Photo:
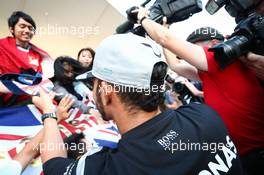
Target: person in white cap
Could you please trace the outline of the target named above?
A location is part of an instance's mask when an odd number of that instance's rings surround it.
[[[42,150],[41,156],[42,158],[44,174],[51,175],[97,175],[101,174],[118,175],[141,175],[145,174],[154,175],[175,175],[173,174],[184,175],[196,174],[203,175],[216,174],[241,175],[241,169],[239,160],[236,149],[227,132],[223,123],[217,113],[206,105],[198,104],[194,104],[183,106],[175,110],[168,110],[160,113],[159,106],[164,100],[164,80],[167,70],[167,65],[161,59],[161,53],[154,44],[145,38],[131,34],[122,34],[108,37],[103,41],[97,49],[92,70],[86,74],[86,78],[93,78],[93,92],[97,107],[104,117],[105,120],[114,119],[122,136],[116,149],[103,149],[99,152],[89,156],[84,155],[77,161],[66,158],[65,150]],[[42,143],[45,144],[51,143],[60,144],[62,140],[57,127],[56,116],[50,106],[51,101],[43,92],[39,97],[34,97],[33,101],[39,108],[43,109],[44,115],[43,119],[44,123],[44,135]]]

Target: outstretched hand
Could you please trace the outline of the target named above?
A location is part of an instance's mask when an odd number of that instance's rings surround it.
[[[57,107],[56,113],[58,120],[59,121],[64,120],[68,118],[70,114],[70,109],[74,102],[74,100],[69,96],[71,95],[67,95],[63,98],[62,99]]]
[[[55,92],[46,93],[43,89],[40,89],[39,92],[39,96],[33,96],[32,100],[34,105],[45,113],[49,113],[57,111],[56,112],[56,113],[58,120],[59,121],[67,119],[69,117],[70,113],[69,109],[70,109],[74,102],[74,100],[68,95],[63,98],[62,99],[57,107],[57,109],[55,105],[53,105],[53,100],[55,96]]]
[[[42,113],[49,113],[54,111],[55,107],[53,104],[53,100],[55,96],[55,92],[51,91],[50,93],[43,92],[45,91],[43,89],[39,89],[39,96],[33,96],[32,99],[33,104],[38,108],[44,112]]]

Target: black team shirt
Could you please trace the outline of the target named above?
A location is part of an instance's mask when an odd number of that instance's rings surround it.
[[[131,130],[124,134],[118,144],[118,149],[113,149],[105,148],[98,152],[90,156],[85,156],[77,161],[63,158],[54,158],[46,162],[43,166],[45,175],[146,175],[144,174],[153,175],[241,175],[241,170],[240,161],[235,146],[230,138],[224,125],[217,113],[206,105],[200,104],[190,104],[179,108],[176,110],[168,110],[156,116],[150,120]]]

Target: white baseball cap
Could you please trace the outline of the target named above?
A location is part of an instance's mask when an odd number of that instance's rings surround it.
[[[163,62],[162,54],[157,44],[149,39],[135,35],[130,33],[128,34],[118,34],[110,36],[103,40],[99,46],[96,50],[93,66],[91,71],[85,73],[75,78],[78,79],[83,79],[87,78],[94,77],[113,84],[129,87],[142,89],[146,89],[150,88],[150,84],[151,80],[152,72],[155,64],[159,62]]]

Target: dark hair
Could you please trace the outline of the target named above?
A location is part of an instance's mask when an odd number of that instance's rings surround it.
[[[194,31],[188,36],[186,40],[189,42],[193,43],[205,41],[209,41],[215,39],[219,40],[220,41],[224,41],[225,38],[224,37],[219,31],[214,28],[210,27],[203,27],[199,28]],[[214,35],[214,36],[212,35],[213,33]]]
[[[78,146],[75,146],[81,143],[86,144],[80,140],[85,138],[83,133],[75,133],[70,136],[64,139],[64,143],[68,145],[67,153],[67,157],[71,159],[76,159],[80,156],[86,153],[86,149],[85,152],[81,152],[84,150],[77,150]],[[73,148],[75,149],[71,149],[72,146],[74,146]]]
[[[82,100],[82,98],[80,94],[74,90],[73,82],[75,77],[87,71],[86,70],[77,60],[67,56],[61,56],[57,58],[54,63],[54,77],[51,78],[52,83],[53,82],[57,82],[56,81],[68,91],[68,92],[77,97],[78,100]],[[73,69],[73,74],[74,74],[72,78],[66,77],[65,74],[64,63],[66,63],[70,65]]]
[[[78,52],[77,59],[79,62],[79,58],[82,52],[85,51],[89,51],[91,53],[92,57],[93,58],[91,63],[88,69],[89,70],[91,70],[93,65],[94,60],[95,52],[92,48],[88,47],[87,48],[83,48]]]
[[[29,23],[35,28],[33,29],[36,29],[36,25],[34,20],[33,20],[31,16],[21,11],[16,11],[14,12],[13,12],[11,16],[8,19],[8,26],[14,28],[14,27],[17,23],[19,20],[19,18],[21,18],[28,22]]]
[[[64,68],[63,63],[67,63],[71,66],[72,66],[74,72],[74,76],[80,75],[81,74],[85,72],[86,71],[84,67],[76,60],[68,56],[61,56],[57,58],[54,63],[54,75],[57,81],[59,81],[65,78],[64,72]]]
[[[123,91],[118,91],[117,94],[120,98],[121,102],[127,105],[129,109],[129,111],[136,109],[142,110],[146,112],[151,112],[158,109],[158,107],[162,105],[164,102],[164,79],[167,73],[167,64],[163,62],[159,62],[154,65],[154,66],[151,78],[151,87],[155,87],[154,86],[158,87],[158,90],[154,91],[153,92],[150,88],[149,94],[146,94],[143,90],[142,92],[135,89],[134,91],[130,92],[130,87],[122,87],[122,89],[124,88],[125,89],[124,93]],[[115,87],[117,86],[116,84]]]

